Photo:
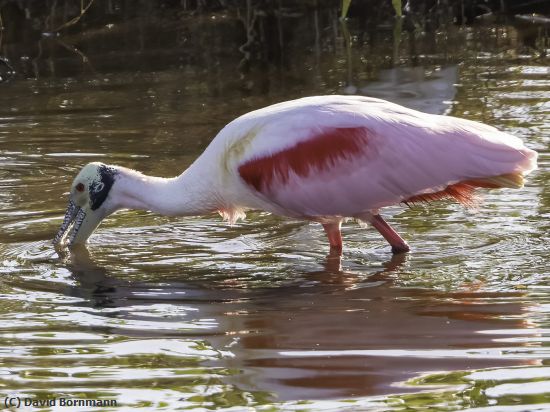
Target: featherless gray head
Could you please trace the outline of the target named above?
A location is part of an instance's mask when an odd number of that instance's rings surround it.
[[[118,172],[116,168],[100,163],[95,162],[88,164],[82,169],[74,180],[70,190],[69,203],[62,224],[53,241],[55,244],[71,246],[80,243],[85,243],[87,239],[108,213],[108,200],[111,189],[116,180]]]

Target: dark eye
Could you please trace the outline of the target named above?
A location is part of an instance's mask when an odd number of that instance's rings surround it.
[[[83,192],[85,188],[84,184],[82,183],[78,183],[75,187],[78,192]]]

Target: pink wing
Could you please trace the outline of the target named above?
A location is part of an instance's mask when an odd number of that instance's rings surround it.
[[[237,166],[239,175],[255,194],[293,216],[354,216],[367,211],[402,202],[423,201],[451,197],[463,203],[471,202],[474,187],[496,187],[521,185],[521,176],[536,168],[536,152],[524,147],[520,140],[486,125],[455,118],[425,114],[375,99],[352,99],[353,104],[307,105],[258,117],[258,124],[266,124],[256,136],[252,145]]]

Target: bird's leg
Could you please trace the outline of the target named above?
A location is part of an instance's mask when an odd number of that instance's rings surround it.
[[[341,221],[337,221],[339,222],[325,223],[322,224],[328,238],[330,246],[330,252],[329,256],[342,256],[342,240],[340,228],[341,226]]]
[[[408,252],[410,249],[408,244],[379,214],[373,215],[374,214],[369,214],[361,217],[362,220],[366,220],[368,222],[388,241],[392,248],[392,253],[396,254],[399,253]]]
[[[324,272],[327,273],[339,275],[343,273],[342,270],[342,266],[341,262],[342,258],[341,253],[339,254],[335,254],[331,251],[326,257],[326,258],[324,266]]]

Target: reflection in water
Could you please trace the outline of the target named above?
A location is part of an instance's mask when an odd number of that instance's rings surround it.
[[[174,371],[165,371],[162,365],[152,365],[136,376],[123,360],[137,352],[145,359],[164,353],[168,356],[192,356],[194,345],[205,345],[196,362],[208,361],[210,369],[228,371],[228,381],[235,391],[276,393],[279,400],[294,399],[344,398],[411,391],[415,388],[395,385],[424,372],[459,369],[473,369],[509,365],[537,365],[541,353],[530,354],[538,330],[528,323],[530,307],[524,303],[527,296],[522,292],[485,292],[465,283],[462,292],[440,292],[427,289],[401,288],[396,281],[397,274],[405,270],[408,264],[406,255],[396,255],[378,271],[343,271],[339,260],[329,256],[322,270],[297,272],[280,285],[250,288],[248,284],[221,283],[213,284],[205,280],[188,281],[183,267],[180,280],[130,281],[110,274],[108,269],[94,262],[84,247],[65,257],[65,266],[76,283],[61,293],[77,299],[52,314],[43,313],[41,317],[65,321],[69,329],[93,331],[91,335],[77,338],[88,340],[87,350],[116,354],[117,358],[103,374],[111,380],[121,378],[133,380],[139,386],[138,379],[154,380],[174,378]],[[98,341],[96,335],[127,336],[131,345]],[[510,347],[510,342],[503,339],[526,327],[522,337],[526,340]],[[84,373],[91,372],[68,362],[63,370]],[[61,332],[56,332],[55,339],[62,339]],[[69,354],[54,356],[52,360],[65,357]],[[175,347],[169,343],[175,340],[179,343]],[[39,333],[28,337],[36,340]]]
[[[0,394],[66,394],[79,397],[116,398],[122,405],[145,409],[274,407],[282,410],[459,409],[495,406],[499,411],[519,405],[531,411],[549,404],[547,367],[549,362],[548,232],[549,198],[548,63],[540,56],[545,34],[509,25],[442,26],[437,30],[395,30],[394,22],[384,25],[367,13],[347,20],[347,34],[336,9],[316,8],[310,12],[281,7],[266,11],[249,1],[236,16],[216,12],[194,16],[162,16],[119,22],[89,22],[88,30],[38,39],[23,17],[20,31],[4,38],[0,51],[17,73],[0,86]],[[174,220],[141,212],[124,212],[109,218],[91,240],[90,250],[76,250],[68,256],[57,256],[50,243],[60,221],[70,180],[84,163],[95,160],[136,168],[148,174],[173,177],[191,163],[223,125],[241,113],[275,102],[305,95],[343,92],[347,90],[382,97],[416,108],[484,121],[520,136],[541,154],[539,167],[522,190],[489,192],[475,214],[444,203],[428,208],[393,208],[387,211],[398,230],[415,245],[412,253],[389,258],[386,244],[374,231],[345,223],[346,252],[342,260],[327,257],[323,230],[317,225],[286,221],[261,213],[251,213],[246,221],[229,228],[215,216]]]
[[[448,112],[454,99],[456,91],[455,86],[458,80],[458,66],[452,66],[443,68],[427,75],[424,68],[418,67],[393,68],[381,71],[379,81],[371,83],[360,90],[362,94],[387,100],[421,111],[434,114],[444,114]]]

